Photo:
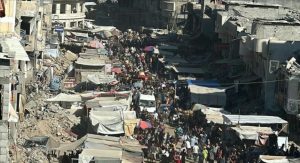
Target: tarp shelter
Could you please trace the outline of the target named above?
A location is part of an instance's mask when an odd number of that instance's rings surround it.
[[[96,102],[92,108],[95,111],[125,111],[129,110],[129,101],[126,99],[122,99],[120,100],[116,100],[100,101]]]
[[[106,62],[105,64],[105,60],[99,57],[87,58],[82,58],[80,57],[75,63],[79,65],[92,66],[105,66]]]
[[[109,135],[122,134],[124,133],[124,129],[123,128],[124,122],[122,118],[121,112],[117,111],[90,111],[90,113],[89,117],[91,121],[91,123],[96,133],[105,134]]]
[[[224,123],[229,125],[244,124],[288,124],[288,122],[279,117],[275,116],[271,116],[253,115],[223,115],[224,121]]]
[[[73,35],[77,37],[81,37],[88,38],[88,33],[72,32],[71,31],[72,35]]]
[[[216,124],[223,124],[223,114],[228,114],[228,112],[224,111],[223,108],[215,108],[207,107],[203,105],[199,104],[195,104],[193,108],[193,111],[196,111],[201,110],[201,111],[205,116],[205,117],[208,122],[212,122]]]
[[[300,158],[290,158],[286,156],[278,156],[264,155],[260,155],[259,158],[259,160],[263,162],[264,163],[298,163],[300,162]]]
[[[269,127],[265,127],[249,126],[238,126],[236,127],[231,127],[231,129],[235,131],[238,137],[242,140],[246,139],[247,140],[257,140],[259,132],[260,133],[264,134],[268,134],[268,135],[273,133],[272,129]]]
[[[107,84],[117,81],[115,77],[113,76],[115,75],[107,75],[93,74],[89,74],[91,75],[87,75],[87,79],[88,81],[98,85],[99,84]]]
[[[95,33],[103,31],[111,31],[116,29],[116,27],[112,26],[98,26],[94,29],[90,31],[93,33]]]
[[[46,100],[46,101],[51,102],[78,102],[82,101],[82,99],[80,95],[73,94],[69,94],[61,93],[56,96],[52,98]]]
[[[172,68],[176,73],[181,74],[204,74],[206,71],[204,69],[200,68],[195,68],[185,67],[173,66]]]
[[[190,91],[191,95],[191,102],[193,103],[197,103],[206,105],[211,106],[225,106],[226,104],[226,89],[228,88],[220,87],[212,87],[197,85],[189,81],[188,82],[188,87]]]
[[[91,123],[94,128],[94,130],[98,133],[112,135],[119,134],[123,134],[124,132],[124,120],[131,120],[136,119],[136,115],[135,115],[134,111],[97,111],[91,110],[89,118],[90,116]]]

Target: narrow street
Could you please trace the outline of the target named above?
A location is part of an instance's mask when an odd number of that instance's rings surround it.
[[[297,5],[293,6],[277,1],[279,4],[267,1],[252,2],[223,0],[219,1],[127,0],[90,1],[80,0],[69,1],[58,0],[41,2],[35,1],[17,1],[5,2],[0,0],[0,32],[4,34],[0,41],[0,107],[1,111],[0,132],[0,162],[23,163],[92,163],[97,162],[129,163],[251,163],[300,162],[299,136],[300,130],[299,110],[300,70],[300,39],[299,35],[300,21]],[[3,21],[14,17],[15,23]]]

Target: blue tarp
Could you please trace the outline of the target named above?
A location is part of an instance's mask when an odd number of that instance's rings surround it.
[[[195,85],[199,86],[212,87],[220,87],[220,85],[218,81],[216,80],[187,80],[188,85]]]
[[[61,82],[60,77],[56,76],[55,75],[50,83],[50,90],[54,91],[58,91],[60,88]]]

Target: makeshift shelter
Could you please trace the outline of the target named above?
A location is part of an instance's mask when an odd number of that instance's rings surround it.
[[[116,29],[116,27],[112,26],[98,26],[94,29],[90,31],[93,33],[95,33],[103,31],[112,31]]]
[[[229,125],[244,124],[288,124],[288,122],[279,117],[275,116],[271,116],[255,115],[223,115],[224,121],[224,123]]]
[[[80,58],[82,57],[78,58],[76,62],[74,62],[78,65],[89,66],[105,66],[106,62],[105,64],[105,60],[99,57],[87,58]]]
[[[95,132],[97,133],[110,135],[123,134],[124,132],[123,125],[124,127],[124,122],[120,111],[90,111],[89,117],[91,121],[91,124]]]
[[[145,146],[138,145],[140,144],[135,140],[128,140],[122,137],[120,138],[117,137],[103,136],[91,134],[88,134],[80,139],[74,142],[65,144],[62,144],[58,147],[50,149],[54,151],[60,156],[64,154],[64,152],[70,153],[70,152],[75,150],[79,148],[83,148],[82,152],[79,155],[78,162],[83,163],[89,163],[90,161],[101,162],[119,162],[124,159],[130,162],[134,162],[133,159],[143,160],[142,153],[141,149]]]
[[[241,124],[250,125],[261,125],[259,124],[267,125],[271,125],[275,124],[277,125],[281,125],[281,129],[279,132],[279,133],[283,131],[287,133],[288,133],[288,127],[287,129],[288,123],[288,122],[279,117],[275,116],[271,116],[255,115],[230,115],[226,114],[228,115],[223,115],[224,123],[224,124],[231,125],[236,125],[238,124],[243,125]]]
[[[92,110],[97,111],[125,111],[130,109],[129,106],[130,102],[126,99],[122,99],[120,100],[112,100],[102,101],[98,101],[94,103],[93,102],[93,107],[89,107],[92,108]]]
[[[46,101],[51,102],[78,102],[82,101],[82,99],[80,95],[78,94],[69,94],[61,93],[56,96],[52,98],[46,100]]]
[[[97,74],[88,74],[87,77],[87,81],[92,82],[94,84],[98,84],[96,85],[103,84],[109,84],[117,81],[115,77],[113,76],[115,75],[111,75]]]
[[[269,127],[265,127],[249,126],[239,126],[235,127],[231,127],[231,129],[235,131],[238,137],[242,140],[257,140],[260,133],[261,134],[266,134],[268,135],[273,134],[273,130]]]
[[[211,86],[204,85],[195,83],[190,80],[186,82],[188,82],[188,86],[191,94],[191,102],[193,103],[197,103],[206,105],[211,106],[222,106],[222,107],[226,105],[226,89],[228,88],[222,87],[214,87],[214,84],[216,83],[211,83]]]
[[[194,113],[196,111],[201,111],[205,116],[205,117],[208,122],[212,122],[216,124],[223,124],[223,114],[230,114],[222,109],[224,108],[216,108],[208,107],[204,105],[199,104],[195,104],[192,109]]]
[[[174,73],[181,74],[204,74],[206,71],[202,68],[196,68],[186,67],[172,66],[172,69],[176,72]]]
[[[124,121],[129,120],[136,120],[136,115],[134,111],[99,111],[91,110],[90,113],[90,117],[89,115],[94,131],[96,131],[98,133],[110,135],[123,134],[125,133],[124,128]],[[131,125],[133,124],[132,122]]]

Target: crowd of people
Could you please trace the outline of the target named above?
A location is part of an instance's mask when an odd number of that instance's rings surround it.
[[[195,114],[188,111],[192,105],[187,105],[189,98],[188,88],[185,86],[179,86],[171,82],[168,82],[163,74],[164,69],[158,68],[159,60],[159,55],[155,51],[157,46],[149,36],[132,31],[128,31],[120,35],[117,40],[109,43],[107,48],[111,51],[111,57],[115,59],[118,58],[122,63],[122,73],[117,75],[121,84],[127,84],[132,87],[133,97],[132,108],[137,112],[137,117],[144,121],[151,123],[151,127],[146,129],[136,128],[134,136],[139,142],[147,147],[144,151],[144,156],[151,162],[159,161],[168,163],[171,162],[179,162],[183,163],[188,162],[214,162],[223,163],[228,162],[232,163],[243,162],[257,162],[258,156],[257,148],[241,141],[232,141],[232,139],[227,139],[224,135],[226,127],[207,122],[204,116],[198,118]],[[150,113],[145,110],[141,110],[139,98],[141,94],[151,94],[155,95],[156,101],[156,112]],[[276,147],[275,150],[277,155],[287,155],[299,157],[299,150],[295,147],[291,147],[290,151],[286,153],[280,153],[281,148]],[[147,51],[143,49],[148,46],[153,46],[153,50]],[[144,71],[144,76],[140,78],[139,73]],[[138,86],[134,85],[137,81],[141,84]],[[170,130],[171,126],[176,130]]]

